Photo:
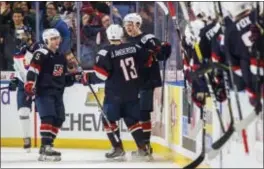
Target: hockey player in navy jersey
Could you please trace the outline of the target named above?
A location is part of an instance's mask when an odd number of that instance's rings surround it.
[[[40,155],[38,161],[57,161],[61,160],[61,153],[57,151],[53,150],[53,143],[57,135],[60,128],[65,120],[65,110],[63,100],[63,95],[65,87],[73,85],[75,77],[71,75],[67,75],[67,65],[66,58],[62,55],[58,54],[57,50],[61,41],[61,37],[59,33],[56,29],[45,29],[42,35],[43,40],[45,43],[44,47],[35,51],[32,59],[30,63],[26,79],[25,87],[25,91],[29,97],[35,95],[35,100],[41,121],[40,127],[41,145],[39,153]]]
[[[162,86],[159,64],[158,60],[159,61],[166,61],[170,57],[171,51],[171,47],[169,43],[165,42],[160,42],[153,34],[149,34],[141,32],[140,28],[142,24],[142,19],[140,15],[136,13],[131,13],[126,15],[123,21],[126,32],[128,35],[127,41],[137,43],[145,49],[153,51],[155,55],[154,61],[151,67],[144,69],[143,78],[144,83],[140,91],[140,103],[141,119],[141,123],[143,128],[145,141],[150,146],[151,130],[152,130],[151,123],[151,113],[153,110],[153,99],[154,89]],[[152,153],[152,148],[150,148],[150,149]]]
[[[230,14],[233,21],[231,24],[226,27],[225,36],[225,41],[226,51],[229,58],[232,62],[232,66],[233,70],[240,74],[245,84],[245,89],[248,94],[250,103],[254,107],[260,107],[259,99],[257,97],[257,93],[260,92],[256,87],[257,81],[257,66],[260,66],[259,76],[263,76],[263,58],[260,58],[257,64],[256,56],[256,52],[255,54],[253,48],[252,36],[254,35],[251,28],[256,26],[256,19],[258,15],[256,10],[253,9],[254,2],[240,2],[238,3],[222,2],[224,8],[228,10]]]
[[[106,153],[106,158],[111,159],[116,159],[123,158],[125,154],[120,136],[119,126],[115,123],[121,118],[123,118],[136,143],[139,151],[132,153],[133,156],[140,157],[149,157],[149,151],[144,139],[143,131],[140,122],[139,124],[140,117],[140,113],[139,90],[142,83],[141,78],[142,72],[142,68],[151,66],[153,60],[152,53],[145,50],[139,46],[132,43],[122,43],[123,33],[123,28],[118,25],[110,25],[106,32],[110,45],[105,47],[98,52],[96,58],[96,63],[94,67],[95,73],[97,77],[105,81],[105,96],[103,104],[103,108],[108,120],[112,124],[109,127],[105,119],[103,119],[103,124],[113,148],[113,151]],[[95,83],[93,74],[84,74],[83,79],[84,84],[91,84]],[[120,141],[118,142],[114,139],[114,135],[112,131],[114,131]]]

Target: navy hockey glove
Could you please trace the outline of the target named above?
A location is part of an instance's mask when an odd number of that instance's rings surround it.
[[[16,89],[18,85],[18,78],[14,77],[16,78],[11,79],[10,83],[9,84],[9,88],[7,88],[11,91],[16,91]]]
[[[261,34],[260,30],[258,26],[254,24],[253,23],[250,27],[251,36],[249,36],[250,41],[254,43],[255,42],[260,38]]]
[[[172,49],[171,46],[171,44],[167,42],[162,42],[161,47],[161,54],[165,56],[165,60],[166,60],[170,57]]]

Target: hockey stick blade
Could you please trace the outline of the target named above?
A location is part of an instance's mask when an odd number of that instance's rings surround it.
[[[212,144],[212,148],[216,150],[221,148],[228,140],[232,135],[233,134],[235,130],[234,129],[233,125],[232,123],[224,135],[218,140]]]
[[[231,126],[225,134],[218,140],[214,143],[213,142],[212,149],[212,150],[208,152],[208,159],[211,160],[215,158],[220,152],[222,149],[222,147],[223,149],[226,142],[227,142],[234,132],[235,131],[233,126]]]
[[[191,138],[196,138],[199,132],[203,127],[203,122],[200,118],[197,124],[194,129],[190,131],[189,136]]]
[[[241,121],[238,123],[234,125],[235,130],[238,132],[242,131],[244,128],[248,128],[246,127],[251,124],[258,116],[254,111],[253,113],[252,113],[245,118]]]
[[[198,167],[196,166],[199,166],[205,158],[205,155],[202,151],[202,155],[201,153],[200,156],[194,161],[188,165],[182,168],[185,169],[193,169]]]

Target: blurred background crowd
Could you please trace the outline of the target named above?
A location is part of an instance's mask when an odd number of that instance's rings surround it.
[[[164,40],[166,32],[173,47],[173,52],[170,63],[167,69],[175,70],[181,68],[181,59],[177,42],[176,33],[173,28],[171,20],[167,21],[161,9],[157,6],[155,2],[124,2],[120,1],[116,2],[69,2],[71,1],[59,2],[50,1],[44,2],[27,2],[29,1],[16,2],[0,1],[0,70],[13,71],[13,55],[18,52],[25,42],[30,44],[42,40],[41,35],[44,29],[49,28],[56,28],[60,33],[63,40],[58,51],[64,54],[71,53],[78,58],[84,68],[89,70],[93,66],[95,59],[95,53],[102,47],[108,44],[106,36],[106,28],[112,23],[118,24],[122,25],[122,20],[126,14],[136,12],[140,14],[143,20],[142,30],[143,32],[155,34],[159,39]],[[166,24],[169,24],[169,29],[166,29]]]

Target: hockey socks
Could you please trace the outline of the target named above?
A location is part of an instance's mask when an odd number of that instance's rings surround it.
[[[142,126],[143,133],[144,135],[144,139],[146,144],[150,144],[151,132],[152,126],[151,125],[151,121],[144,121],[146,122],[141,122]]]
[[[52,145],[54,140],[55,139],[58,132],[58,128],[53,126],[53,125],[45,123],[42,123],[40,127],[40,129],[41,141],[42,145]]]
[[[122,143],[120,137],[120,132],[119,128],[115,122],[110,123],[111,126],[110,126],[106,124],[104,124],[104,127],[106,131],[108,137],[112,145],[112,147],[116,148],[117,147],[122,147]],[[118,135],[117,136],[119,140],[119,142],[117,142],[117,141],[114,136],[114,135]]]
[[[142,125],[139,123],[137,123],[131,126],[128,126],[129,131],[130,131],[132,136],[134,139],[136,143],[138,148],[141,149],[146,149],[146,145],[144,139],[145,141],[144,136],[144,134],[142,129]]]

